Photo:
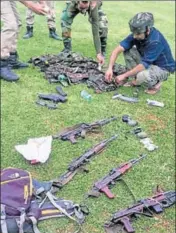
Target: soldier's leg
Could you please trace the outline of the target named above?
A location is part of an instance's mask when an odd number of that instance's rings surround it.
[[[18,33],[16,35],[16,43],[14,45],[14,47],[13,47],[11,52],[15,52],[16,51],[16,47],[19,33],[20,29],[22,25],[22,23],[21,19],[17,10],[16,3],[15,1],[11,1],[12,10],[13,10],[16,20],[18,27]]]
[[[26,28],[26,32],[24,36],[23,37],[24,39],[28,39],[32,37],[33,37],[33,32],[34,18],[34,16],[35,18],[34,13],[31,9],[27,8],[26,13],[26,26],[27,24]]]
[[[63,40],[64,48],[63,52],[71,51],[72,50],[71,39],[71,28],[74,18],[79,12],[74,6],[71,2],[67,3],[66,2],[66,7],[63,11],[61,17],[61,22],[62,36]]]
[[[55,9],[54,7],[55,1],[46,1],[46,3],[50,10],[50,13],[46,15],[48,27],[49,29],[49,37],[50,37],[57,40],[62,40],[61,36],[60,38],[59,36],[56,32],[55,14]]]
[[[103,56],[105,57],[106,55],[107,40],[108,32],[108,20],[106,15],[101,8],[101,5],[103,4],[101,4],[98,10],[99,20],[99,32],[101,44],[101,51]]]
[[[17,45],[18,36],[20,28],[22,24],[19,14],[17,10],[16,3],[15,1],[10,1],[11,5],[14,15],[16,19],[16,22],[18,26],[18,30],[16,34],[16,37],[15,42],[12,46],[9,59],[9,62],[12,68],[17,69],[24,68],[28,67],[28,64],[21,62],[18,60]]]
[[[18,31],[18,25],[10,1],[1,1],[1,18],[3,23],[3,27],[1,33],[1,57],[0,68],[1,78],[7,81],[16,81],[20,78],[11,70],[11,68],[9,65],[9,61],[10,53],[12,50],[13,46],[16,42],[16,38]]]
[[[160,68],[160,67],[153,65],[151,65],[148,69],[138,73],[136,77],[136,81],[137,85],[141,85],[143,83],[147,86],[148,90],[146,90],[146,93],[153,94],[154,94],[158,91],[159,91],[161,84],[162,81],[166,81],[169,75],[169,72]]]

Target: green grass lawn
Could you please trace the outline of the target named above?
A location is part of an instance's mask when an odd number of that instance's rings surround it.
[[[93,90],[88,90],[92,95],[93,99],[91,103],[84,101],[80,96],[80,91],[88,88],[84,85],[73,85],[64,89],[68,94],[68,103],[60,105],[58,110],[50,110],[36,106],[37,93],[44,93],[55,92],[55,84],[49,84],[37,69],[31,67],[17,72],[21,78],[18,83],[10,83],[1,81],[1,161],[2,169],[11,166],[29,170],[38,180],[50,180],[63,173],[72,159],[79,156],[94,145],[104,139],[118,133],[120,138],[115,141],[102,153],[98,156],[87,166],[90,170],[89,174],[79,174],[58,193],[58,197],[72,200],[78,203],[82,201],[85,193],[89,191],[96,180],[107,174],[110,169],[117,166],[121,163],[136,157],[141,153],[147,153],[148,157],[144,160],[125,176],[125,180],[131,188],[137,199],[143,198],[152,195],[152,191],[158,184],[165,190],[173,190],[175,186],[175,82],[175,76],[171,75],[167,81],[163,83],[161,91],[156,96],[149,96],[141,89],[139,93],[140,100],[139,104],[131,104],[112,99],[112,93],[95,94]],[[167,1],[110,1],[104,3],[104,9],[109,19],[109,30],[107,63],[112,50],[129,33],[128,22],[131,17],[138,12],[145,11],[153,12],[155,19],[155,26],[166,36],[174,55],[175,47],[175,2]],[[33,166],[24,160],[22,156],[15,151],[14,145],[26,143],[29,138],[45,136],[54,134],[63,128],[81,122],[91,122],[111,116],[118,116],[118,120],[104,127],[101,135],[90,135],[84,140],[79,140],[78,144],[72,146],[69,142],[53,141],[51,157],[46,164]],[[113,200],[109,200],[103,195],[97,199],[86,200],[91,212],[82,228],[84,233],[104,233],[103,224],[115,211],[126,207],[134,202],[123,184],[119,183],[111,190],[117,197]],[[49,38],[47,26],[45,17],[39,16],[35,17],[34,37],[28,40],[23,40],[22,37],[25,32],[25,9],[21,4],[19,8],[21,13],[23,24],[19,37],[18,50],[21,60],[27,61],[32,57],[44,54],[58,54],[63,48],[62,43]],[[175,233],[175,210],[172,206],[162,214],[150,219],[142,218],[133,223],[137,233]],[[84,54],[89,57],[95,57],[90,25],[86,17],[79,15],[75,20],[73,26],[73,50]],[[131,135],[126,139],[123,132],[131,128],[120,121],[123,114],[128,114],[138,121],[140,125],[148,134],[155,144],[159,146],[158,150],[151,152],[146,151],[136,138]],[[68,220],[63,218],[46,221],[38,225],[42,233],[74,233],[75,226]],[[65,3],[57,1],[56,10],[57,33],[61,34],[60,23],[60,15]],[[164,102],[165,108],[150,107],[146,104],[147,98]],[[128,95],[132,95],[134,89],[128,88],[121,88],[118,92]],[[122,55],[118,62],[124,63]]]

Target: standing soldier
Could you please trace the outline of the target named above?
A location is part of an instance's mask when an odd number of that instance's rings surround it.
[[[66,9],[62,12],[61,21],[62,34],[64,47],[64,52],[66,51],[70,51],[72,50],[71,39],[71,26],[75,17],[78,13],[82,13],[82,14],[86,15],[87,12],[89,17],[89,22],[91,23],[92,27],[92,31],[94,43],[95,48],[97,56],[97,59],[100,64],[104,64],[104,59],[106,52],[107,41],[108,29],[108,23],[106,15],[105,15],[101,9],[102,2],[100,1],[79,1],[73,0],[71,1],[67,1],[66,5]]]
[[[56,32],[55,18],[55,14],[54,5],[55,1],[46,1],[46,5],[48,6],[50,11],[48,12],[50,13],[46,14],[47,22],[49,30],[49,37],[50,37],[57,40],[62,40],[62,39]],[[28,8],[26,12],[26,25],[27,23],[26,29],[27,29],[26,33],[23,37],[24,39],[28,39],[32,37],[33,37],[33,32],[34,18],[35,16],[32,10]]]
[[[0,70],[0,78],[5,80],[8,81],[16,81],[20,78],[11,70],[14,69],[18,69],[28,67],[28,65],[19,61],[18,59],[17,46],[17,39],[19,30],[21,23],[21,21],[18,13],[16,7],[16,2],[14,1],[1,0],[1,18],[3,23],[3,27],[1,33],[1,49]],[[45,15],[47,11],[46,6],[44,1],[43,0],[41,4],[39,3],[35,3],[32,1],[28,1],[20,0],[20,2],[24,4],[24,5],[32,10],[36,13],[41,15]]]

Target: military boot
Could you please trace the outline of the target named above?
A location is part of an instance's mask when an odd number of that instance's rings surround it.
[[[0,62],[0,78],[10,82],[17,81],[19,78],[11,69],[9,65],[9,62],[7,58],[7,60],[3,59],[1,59]]]
[[[100,37],[101,45],[101,52],[104,57],[106,57],[106,50],[107,42],[107,38],[105,37]]]
[[[57,40],[58,40],[62,41],[62,38],[56,33],[56,29],[54,28],[49,28],[49,37],[54,39]]]
[[[23,37],[23,39],[28,39],[32,37],[33,37],[33,26],[27,26],[26,29],[27,29],[26,33]]]
[[[18,60],[18,56],[19,58],[17,51],[13,52],[11,52],[10,55],[9,59],[7,60],[9,60],[9,64],[10,68],[15,69],[27,68],[29,65],[26,63],[24,63]]]
[[[62,51],[63,53],[67,53],[71,51],[72,51],[71,41],[65,41],[63,42],[64,44],[64,49]]]

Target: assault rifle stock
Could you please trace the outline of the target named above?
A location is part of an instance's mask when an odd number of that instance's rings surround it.
[[[117,120],[117,117],[113,117],[109,118],[94,122],[89,124],[87,123],[83,123],[77,124],[71,127],[69,127],[65,129],[57,134],[53,136],[53,139],[60,139],[66,141],[64,140],[69,140],[73,144],[77,142],[76,139],[76,138],[80,137],[85,138],[86,133],[89,132],[99,132],[102,126],[103,126],[111,122],[112,121]]]
[[[66,184],[76,175],[79,170],[87,171],[84,167],[89,161],[92,157],[100,153],[107,147],[109,143],[116,139],[118,136],[119,135],[115,135],[110,138],[105,140],[97,144],[92,148],[87,151],[82,155],[79,157],[75,159],[70,163],[66,172],[58,178],[53,181],[53,186],[57,188],[61,188]]]
[[[133,233],[136,231],[135,230],[131,224],[131,220],[138,217],[142,215],[149,217],[153,217],[154,215],[152,214],[159,214],[163,212],[165,208],[169,207],[175,203],[176,199],[176,192],[174,191],[163,192],[159,191],[155,196],[148,198],[139,200],[136,204],[133,205],[126,209],[116,212],[112,217],[109,222],[107,222],[104,226],[107,233],[113,233],[124,232]]]
[[[91,196],[98,197],[100,194],[100,192],[103,192],[107,197],[111,199],[115,197],[110,190],[110,188],[109,187],[115,184],[115,181],[120,181],[122,180],[121,177],[122,176],[137,163],[141,160],[146,157],[146,155],[142,155],[137,159],[133,159],[129,161],[126,163],[121,164],[120,166],[111,170],[108,175],[102,178],[95,183],[92,190],[90,191],[88,195]]]

